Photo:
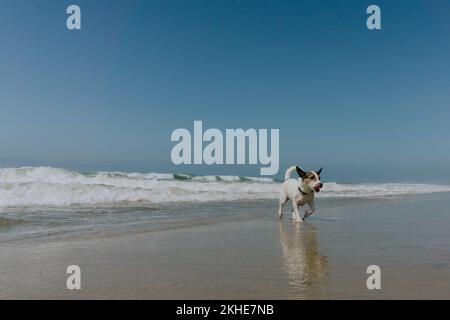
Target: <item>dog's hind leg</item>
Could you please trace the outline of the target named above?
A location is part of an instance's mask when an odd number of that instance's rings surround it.
[[[279,202],[278,215],[278,216],[281,221],[283,214],[282,209],[283,211],[283,205],[287,203],[288,199],[289,198],[285,195],[283,194],[280,194]]]
[[[298,223],[303,221],[300,217],[298,205],[296,200],[294,200],[292,201],[293,217],[294,221]]]

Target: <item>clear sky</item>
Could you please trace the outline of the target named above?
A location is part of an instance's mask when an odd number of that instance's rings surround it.
[[[194,120],[203,120],[205,128],[280,128],[280,174],[289,165],[299,163],[310,169],[323,165],[326,180],[349,181],[450,181],[450,2],[433,0],[359,1],[189,1],[33,0],[2,0],[0,11],[0,166],[47,165],[80,170],[125,170],[258,175],[260,166],[174,166],[170,159],[171,144],[170,135],[175,128],[192,128]],[[382,31],[369,31],[366,27],[366,7],[371,4],[380,5],[382,12]],[[82,9],[82,31],[66,30],[66,7],[77,3]]]

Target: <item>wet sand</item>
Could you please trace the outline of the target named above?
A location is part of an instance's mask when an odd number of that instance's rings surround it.
[[[0,244],[0,298],[5,299],[242,299],[450,299],[450,198],[448,192],[394,200],[350,202],[322,207],[318,201],[318,211],[308,222],[299,225],[293,224],[288,213],[280,224],[275,217],[276,202],[272,207],[265,205],[260,208],[258,214],[244,220],[237,219],[186,227],[124,235],[65,239],[55,241],[13,242]],[[66,267],[73,264],[81,266],[81,290],[66,290]],[[366,268],[370,265],[380,265],[382,290],[368,290],[366,286]],[[244,210],[237,205],[235,210]]]

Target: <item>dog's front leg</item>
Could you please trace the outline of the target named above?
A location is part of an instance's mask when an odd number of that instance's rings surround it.
[[[298,205],[297,201],[295,199],[293,200],[292,201],[293,217],[294,221],[298,223],[303,221],[300,217]]]
[[[308,205],[309,209],[305,211],[305,215],[304,215],[303,219],[306,219],[307,218],[315,212],[315,207],[314,200],[310,201],[312,202],[308,202]]]

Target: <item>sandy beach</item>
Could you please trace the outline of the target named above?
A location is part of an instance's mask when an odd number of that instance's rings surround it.
[[[292,223],[288,213],[280,224],[275,215],[276,201],[261,201],[206,204],[195,207],[196,211],[217,211],[217,215],[210,219],[201,219],[196,223],[178,222],[161,229],[142,228],[129,232],[78,233],[61,238],[49,236],[25,240],[14,239],[0,243],[0,298],[5,299],[414,299],[450,299],[450,193],[426,194],[387,200],[381,199],[318,201],[318,212],[307,222],[299,225]],[[80,265],[82,274],[82,290],[66,290],[66,267],[73,264]],[[366,286],[366,268],[370,265],[379,265],[382,273],[382,290],[368,290]],[[183,215],[183,209],[179,209],[178,215]]]
[[[401,1],[203,1],[119,0],[73,1],[2,0],[0,18],[0,174],[0,300],[175,300],[184,310],[162,309],[170,315],[195,316],[184,308],[192,298],[198,306],[202,300],[351,300],[450,299],[450,1],[405,0]],[[250,316],[285,317],[286,311],[264,304],[263,311],[216,312],[217,316]],[[152,306],[166,303],[143,303],[153,317]]]

